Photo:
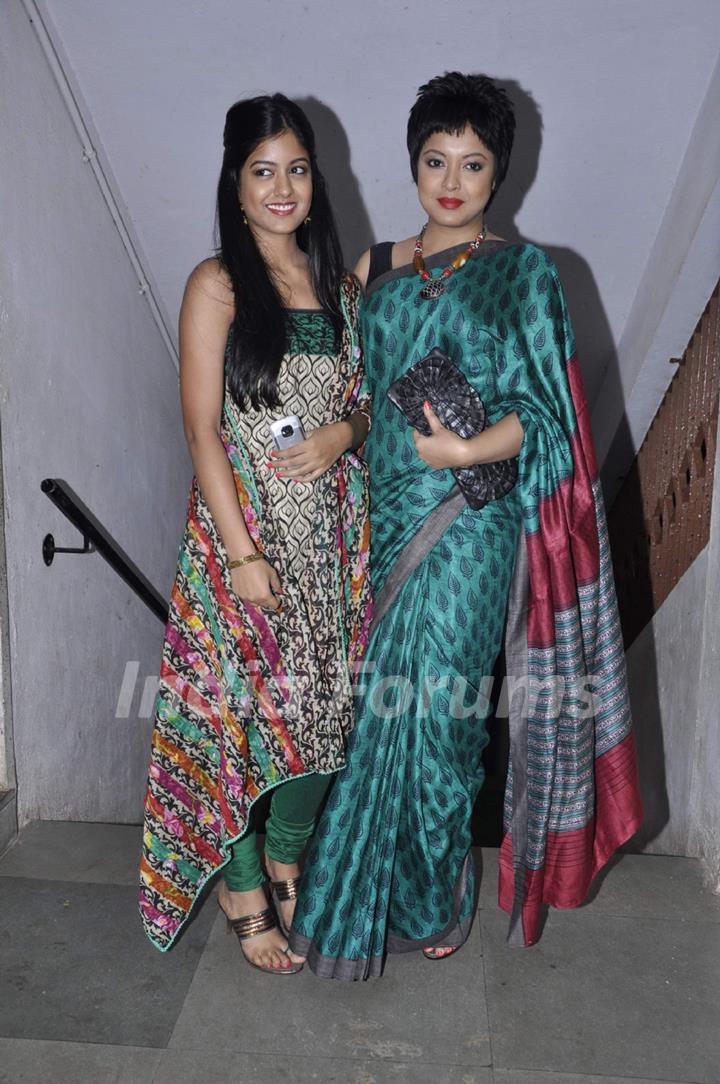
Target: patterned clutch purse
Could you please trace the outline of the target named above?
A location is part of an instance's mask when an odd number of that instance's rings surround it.
[[[478,434],[486,427],[486,411],[480,396],[449,358],[439,348],[434,348],[429,354],[414,365],[388,389],[387,396],[404,415],[412,426],[425,435],[430,435],[431,431],[423,410],[424,400],[429,401],[441,424],[465,439]],[[470,467],[454,469],[453,475],[470,508],[477,511],[491,501],[506,495],[515,485],[518,472],[518,459],[514,458],[487,464],[477,464]]]

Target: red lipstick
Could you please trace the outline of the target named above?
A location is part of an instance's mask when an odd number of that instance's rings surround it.
[[[437,199],[440,205],[449,210],[456,209],[462,205],[465,201],[460,199],[447,197]]]

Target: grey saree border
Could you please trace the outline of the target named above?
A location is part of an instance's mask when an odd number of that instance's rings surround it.
[[[376,277],[365,290],[365,299],[369,298],[375,290],[396,279],[416,274],[411,262],[389,270]],[[425,259],[425,265],[428,270],[439,266],[443,267],[457,254],[467,247],[467,243],[462,243],[436,253]],[[500,248],[507,245],[517,243],[504,240],[491,240],[485,242],[471,255],[471,259],[477,259],[495,252]],[[422,285],[419,280],[418,286]]]
[[[444,499],[429,515],[419,530],[401,551],[375,601],[371,632],[385,616],[404,584],[441,538],[466,505],[465,498],[456,484]],[[384,966],[385,954],[358,959],[326,956],[318,951],[311,938],[291,928],[287,941],[292,952],[305,957],[310,970],[318,977],[354,981],[381,976]],[[442,931],[427,938],[413,941],[389,935],[387,941],[387,953],[399,953],[419,950],[441,944],[445,947],[461,946],[469,935],[475,915],[475,904],[467,919],[457,922],[467,884],[468,864],[472,859],[469,851],[464,861],[453,895],[453,909],[449,923]]]
[[[291,928],[288,937],[288,944],[291,951],[296,954],[305,957],[308,966],[315,975],[320,978],[354,981],[380,977],[384,969],[385,955],[375,955],[368,958],[353,959],[325,956],[318,951],[311,938],[300,934]]]
[[[446,927],[440,932],[421,939],[415,940],[388,935],[386,952],[396,954],[419,950],[430,947],[459,947],[466,941],[472,927],[476,910],[476,900],[474,900],[471,914],[459,923],[458,918],[467,886],[469,865],[472,860],[472,853],[468,850],[453,892],[453,904],[451,917]]]
[[[527,868],[525,860],[528,840],[527,745],[527,698],[523,682],[514,688],[509,707],[510,756],[512,768],[512,810],[511,831],[513,874],[513,903],[506,943],[513,947],[524,947],[525,942],[522,921],[522,909],[525,899]],[[528,606],[528,560],[525,533],[521,530],[517,548],[515,566],[508,603],[505,639],[506,672],[513,675],[526,675],[528,670],[527,626]]]
[[[448,528],[466,505],[465,498],[456,484],[442,502],[433,509],[417,532],[401,551],[375,600],[373,615],[372,630],[376,627],[390,608],[404,584],[445,533]]]
[[[358,981],[382,976],[387,954],[396,954],[422,950],[427,947],[459,947],[465,943],[471,931],[477,908],[475,899],[470,915],[459,923],[458,917],[467,886],[469,864],[472,860],[472,852],[468,851],[453,893],[453,911],[448,925],[440,932],[423,939],[413,940],[388,935],[386,953],[355,959],[327,956],[319,952],[311,938],[291,928],[288,935],[288,945],[292,952],[306,958],[307,965],[317,977],[349,981]]]

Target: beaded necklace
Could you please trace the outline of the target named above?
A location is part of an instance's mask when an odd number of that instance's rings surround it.
[[[419,297],[426,300],[432,300],[441,296],[445,292],[446,281],[454,271],[462,267],[485,239],[487,231],[485,224],[474,240],[470,242],[468,246],[454,257],[449,265],[443,269],[439,277],[433,278],[426,268],[423,253],[423,238],[428,222],[423,227],[415,242],[413,262],[413,267],[423,281],[424,284],[419,293]]]

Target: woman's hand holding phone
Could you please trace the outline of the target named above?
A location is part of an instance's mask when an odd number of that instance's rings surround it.
[[[272,451],[269,465],[277,470],[277,476],[298,482],[312,482],[326,472],[351,446],[353,438],[353,429],[349,422],[341,421],[319,427],[310,433],[306,439],[288,448]]]

